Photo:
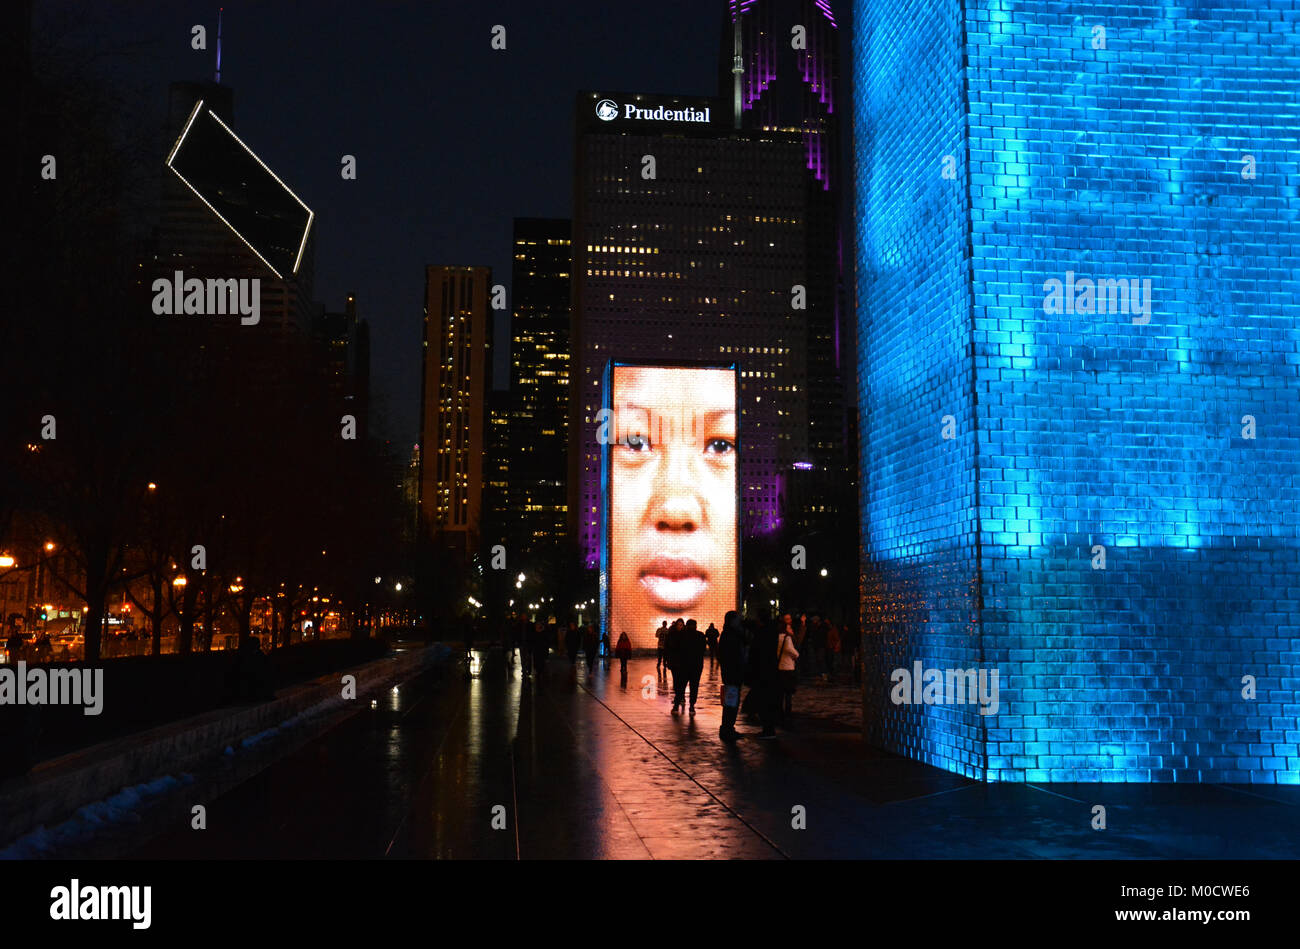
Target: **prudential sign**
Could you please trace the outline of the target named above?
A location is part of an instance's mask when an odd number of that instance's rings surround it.
[[[645,108],[626,102],[622,106],[607,97],[596,102],[596,117],[602,121],[612,121],[616,119],[667,122],[687,122],[707,124],[711,122],[711,110],[708,106],[701,110],[690,107],[674,108],[662,105],[652,108]]]

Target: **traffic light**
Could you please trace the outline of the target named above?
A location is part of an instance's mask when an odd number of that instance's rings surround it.
[[[41,608],[39,612],[39,617],[40,621],[45,622],[47,619],[47,612],[45,608]]]

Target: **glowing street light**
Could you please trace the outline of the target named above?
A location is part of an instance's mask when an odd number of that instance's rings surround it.
[[[395,584],[395,589],[397,592],[401,592],[403,588],[403,584],[399,582]]]
[[[178,575],[172,582],[174,587],[183,587],[187,585],[187,579],[185,575]]]
[[[16,567],[17,563],[16,559],[12,555],[5,554],[0,556],[0,567],[11,568]]]
[[[825,567],[820,570],[820,574],[823,578],[828,576],[828,571]]]
[[[56,546],[54,542],[50,541],[47,541],[44,546],[46,552],[50,552],[54,550]]]

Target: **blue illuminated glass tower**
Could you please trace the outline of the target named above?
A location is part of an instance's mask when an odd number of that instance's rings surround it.
[[[866,651],[866,729],[873,743],[987,781],[1300,782],[1300,195],[1295,186],[1300,150],[1300,11],[1291,0],[1185,4],[980,0],[857,2],[853,51],[862,500],[862,606]],[[998,671],[999,706],[896,701],[893,673],[921,668]]]

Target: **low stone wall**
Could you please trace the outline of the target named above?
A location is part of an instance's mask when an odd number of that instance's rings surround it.
[[[0,783],[0,848],[38,825],[50,825],[65,820],[81,807],[163,775],[190,770],[198,761],[222,755],[226,748],[286,724],[297,725],[354,702],[368,702],[371,695],[422,672],[447,654],[437,646],[393,654],[352,669],[343,669],[287,689],[276,699],[256,705],[225,708],[73,752],[38,764],[29,774]],[[344,675],[356,676],[356,699],[344,700],[341,682]]]

